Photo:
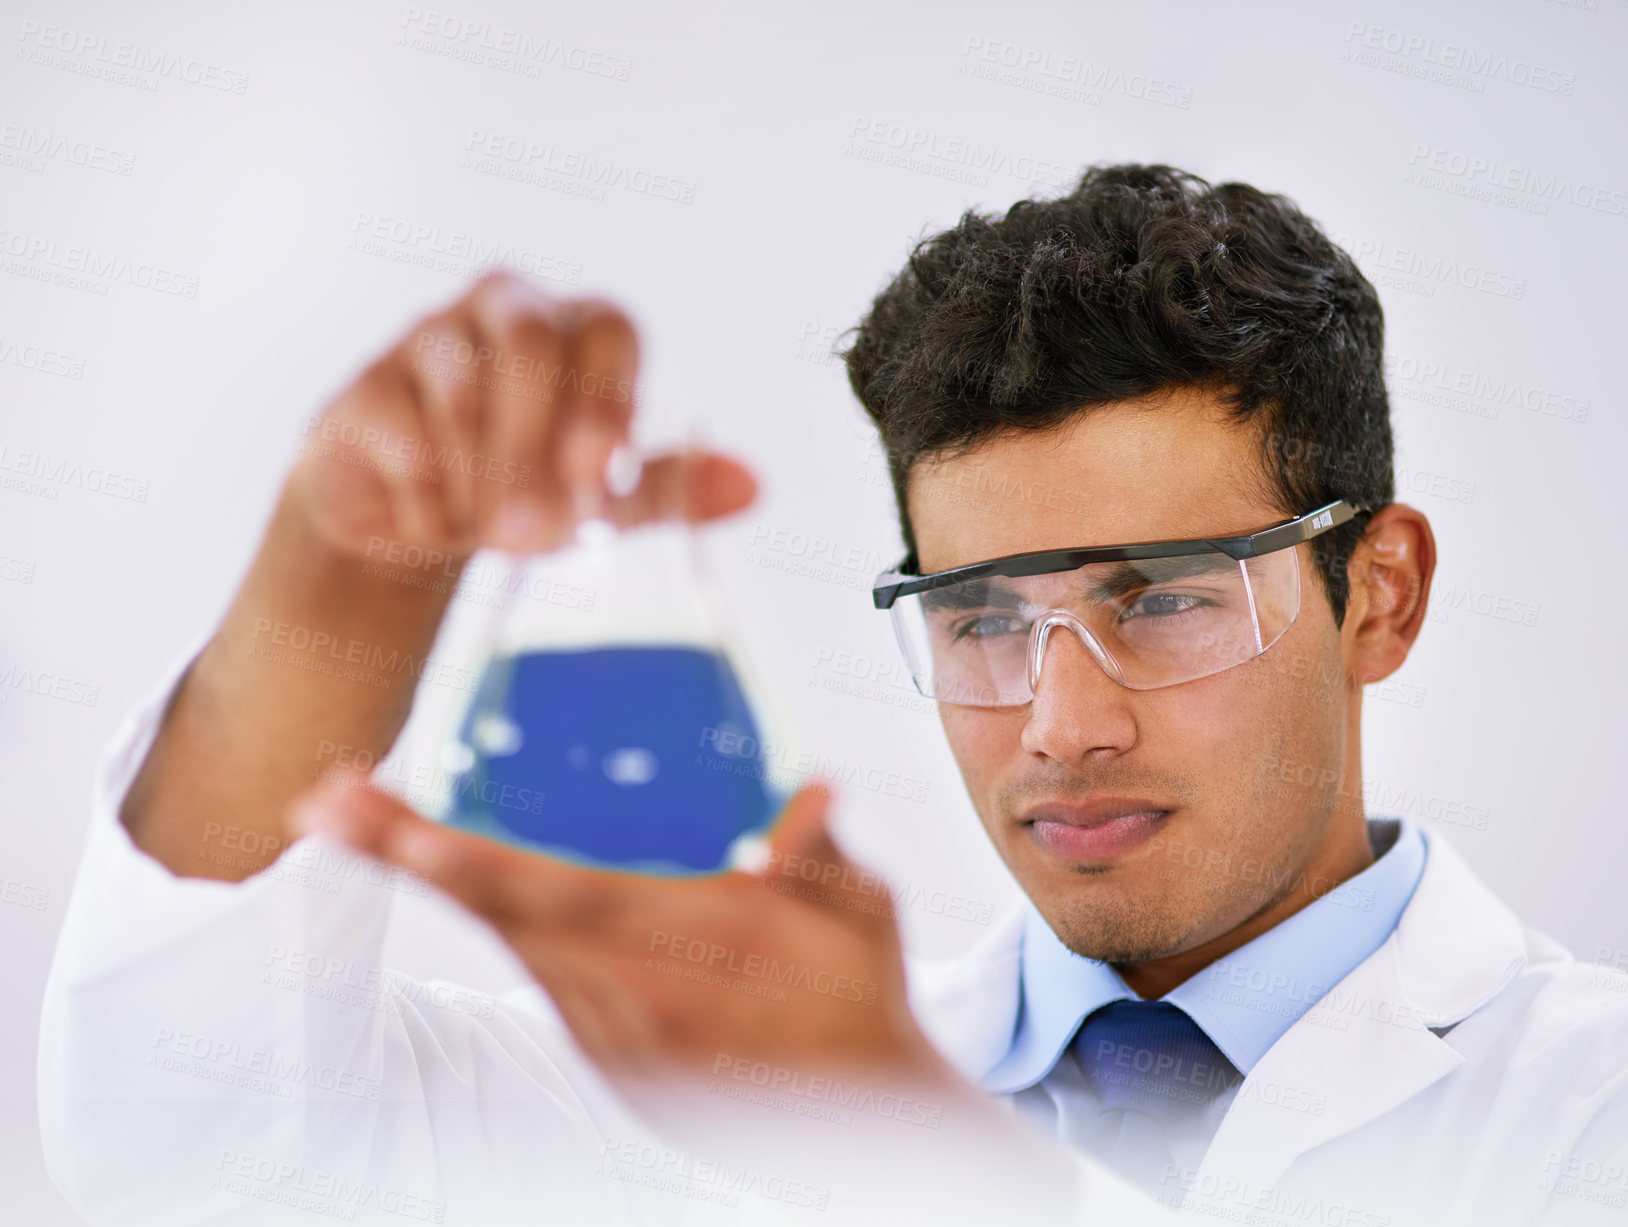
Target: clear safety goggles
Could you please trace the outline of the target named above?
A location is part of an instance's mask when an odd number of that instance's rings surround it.
[[[877,577],[872,595],[877,608],[888,610],[908,667],[921,694],[939,701],[970,706],[1019,706],[1032,700],[1052,632],[1072,632],[1109,678],[1132,690],[1156,689],[1211,675],[1260,656],[1286,632],[1300,609],[1300,578],[1296,546],[1368,512],[1342,500],[1261,531],[1242,536],[1047,550],[1002,557],[924,576],[909,573],[910,560]]]

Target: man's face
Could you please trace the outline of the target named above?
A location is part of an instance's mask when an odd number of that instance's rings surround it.
[[[1262,656],[1210,676],[1159,689],[1132,691],[1110,680],[1072,633],[1052,632],[1034,699],[1021,707],[985,708],[940,704],[940,717],[975,807],[999,854],[1052,928],[1077,953],[1115,963],[1137,963],[1193,949],[1236,929],[1315,877],[1337,810],[1352,808],[1344,783],[1331,788],[1357,724],[1342,680],[1341,635],[1305,543],[1299,550],[1301,610],[1286,634]],[[1212,394],[1179,391],[1083,412],[1057,430],[1003,435],[951,460],[917,462],[906,493],[923,574],[1003,555],[1052,548],[1240,535],[1310,509],[1275,507],[1260,474],[1260,440],[1254,428],[1229,425]],[[1119,819],[1082,837],[1083,804],[1105,798],[1136,800],[1142,816]],[[1319,778],[1322,789],[1298,785]]]

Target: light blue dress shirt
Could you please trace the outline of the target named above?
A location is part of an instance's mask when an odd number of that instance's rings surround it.
[[[1377,858],[1369,867],[1182,984],[1162,998],[1186,1012],[1245,1076],[1289,1027],[1390,937],[1423,872],[1427,849],[1418,828],[1404,819],[1371,819],[1368,833]],[[1096,1097],[1072,1059],[1061,1061],[1084,1019],[1101,1006],[1120,999],[1140,1000],[1110,965],[1073,954],[1032,906],[1028,908],[1022,939],[1019,1012],[1011,1047],[981,1081],[986,1091],[1016,1094],[1020,1112],[1068,1140],[1074,1128],[1098,1116]],[[1196,1164],[1210,1133],[1192,1138],[1185,1159]],[[1216,1103],[1212,1128],[1233,1096],[1229,1093]]]

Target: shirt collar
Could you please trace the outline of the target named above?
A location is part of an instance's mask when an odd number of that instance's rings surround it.
[[[1404,819],[1377,819],[1369,821],[1369,839],[1379,855],[1371,866],[1177,987],[1163,999],[1186,1011],[1242,1073],[1247,1074],[1279,1037],[1330,989],[1381,946],[1395,928],[1421,877],[1427,852],[1419,830]],[[987,1091],[1008,1094],[1036,1084],[1050,1072],[1089,1013],[1113,1001],[1137,998],[1111,966],[1070,952],[1030,902],[1023,920],[1019,1014],[1010,1048],[981,1081]]]

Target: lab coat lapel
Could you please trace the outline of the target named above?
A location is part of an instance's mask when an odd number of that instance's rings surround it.
[[[1025,908],[1020,904],[998,918],[989,932],[956,960],[940,963],[910,962],[908,984],[916,1018],[941,1054],[968,1080],[978,1084],[1007,1053],[1015,1034],[1021,991],[1021,950]]]
[[[1427,833],[1428,860],[1418,887],[1392,936],[1285,1033],[1248,1075],[1212,1142],[1199,1169],[1199,1187],[1214,1187],[1210,1177],[1228,1177],[1256,1187],[1273,1185],[1298,1157],[1403,1105],[1456,1068],[1464,1058],[1440,1036],[1496,995],[1525,964],[1525,943],[1518,920],[1484,887],[1444,841]]]
[[[1357,968],[1275,1043],[1245,1080],[1204,1156],[1198,1188],[1216,1187],[1207,1177],[1219,1173],[1256,1188],[1273,1185],[1300,1154],[1364,1125],[1407,1101],[1456,1067],[1463,1058],[1419,1021],[1403,992],[1394,949],[1389,943]]]
[[[1298,1157],[1399,1107],[1457,1068],[1463,1059],[1434,1029],[1444,1033],[1497,995],[1526,964],[1526,941],[1520,922],[1473,874],[1445,840],[1426,831],[1427,861],[1418,888],[1390,938],[1276,1042],[1246,1079],[1207,1151],[1198,1176],[1244,1177],[1260,1186],[1275,1183]],[[968,1079],[979,1083],[1005,1054],[1014,1036],[1019,1005],[1023,907],[1003,915],[989,934],[958,960],[940,964],[911,963],[909,983],[918,1020],[943,1055]],[[1311,1104],[1310,1111],[1285,1106],[1285,1095],[1292,1103]]]

